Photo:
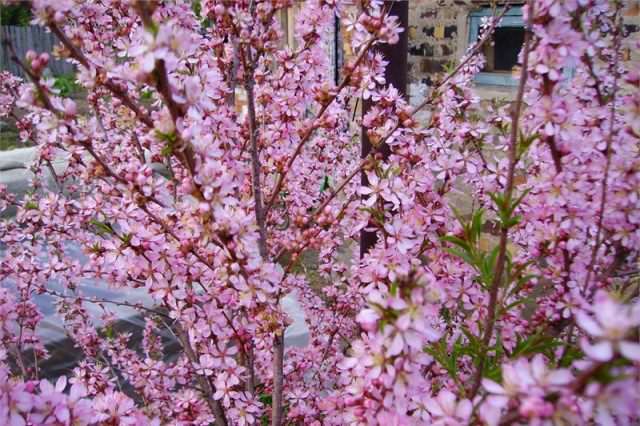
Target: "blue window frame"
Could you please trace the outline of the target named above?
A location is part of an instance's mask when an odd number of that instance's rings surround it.
[[[517,80],[508,72],[489,72],[483,71],[476,74],[475,81],[479,84],[493,85],[502,86],[517,86]],[[491,8],[484,8],[470,13],[469,32],[469,44],[475,43],[479,36],[482,18],[492,16],[496,13]],[[522,9],[519,5],[518,7],[512,7],[504,16],[498,27],[515,28],[524,28],[524,24],[522,14]],[[500,14],[500,9],[496,12]]]

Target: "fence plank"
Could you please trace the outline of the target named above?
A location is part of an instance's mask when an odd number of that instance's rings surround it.
[[[33,50],[37,52],[46,52],[51,55],[53,48],[58,42],[54,35],[45,31],[40,26],[1,26],[2,38],[7,37],[11,42],[19,58],[23,60],[28,50]],[[0,48],[0,70],[5,71],[9,71],[24,78],[25,76],[21,69],[14,63],[10,59],[9,49],[3,44]],[[49,64],[49,69],[53,75],[69,74],[75,72],[75,67],[71,63],[51,57]]]

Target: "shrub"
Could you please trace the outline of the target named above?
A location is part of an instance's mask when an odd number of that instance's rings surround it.
[[[481,38],[451,72],[434,84],[422,105],[411,107],[384,79],[385,60],[374,49],[379,43],[396,43],[400,29],[379,2],[307,1],[296,20],[296,47],[282,47],[283,34],[276,16],[293,1],[202,1],[196,17],[189,2],[35,3],[34,17],[59,37],[68,57],[81,65],[76,80],[87,90],[88,113],[79,115],[74,100],[53,92],[41,76],[49,58],[31,52],[22,63],[31,80],[2,98],[2,109],[27,108],[30,134],[39,147],[32,190],[22,199],[1,191],[4,205],[18,208],[15,219],[2,222],[0,317],[0,414],[4,423],[197,424],[534,424],[632,424],[640,419],[637,273],[640,171],[640,75],[633,64],[621,62],[621,6],[604,0],[572,2],[529,1],[524,10],[527,25],[516,101],[505,105],[481,105],[470,86],[484,59],[478,55],[501,16],[486,20]],[[42,293],[56,299],[58,317],[84,359],[54,385],[38,377],[37,363],[48,355],[37,333],[42,316],[33,300]],[[325,43],[335,13],[345,22],[353,52],[338,85],[331,82]],[[305,347],[284,347],[284,332],[289,322],[280,301],[294,293],[305,313],[310,340]],[[85,279],[99,280],[124,293],[145,288],[154,305],[94,298],[82,293]],[[140,348],[114,326],[113,306],[136,309],[146,320]],[[41,173],[54,157],[69,160],[52,191],[43,187]],[[349,251],[363,229],[377,232],[377,243],[359,259]],[[314,286],[297,260],[313,250],[319,254]],[[358,136],[362,129],[375,148],[360,160]],[[458,212],[451,202],[463,190],[474,208]],[[162,332],[170,333],[180,353],[167,358]],[[371,103],[363,117],[355,120],[353,110],[360,97]],[[73,259],[69,242],[82,246],[87,263]],[[246,110],[237,110],[235,93],[245,94]],[[416,113],[428,108],[428,122],[418,122]],[[571,63],[576,71],[568,80],[562,70]],[[168,169],[166,177],[153,171],[160,164]],[[151,92],[153,109],[140,100]]]

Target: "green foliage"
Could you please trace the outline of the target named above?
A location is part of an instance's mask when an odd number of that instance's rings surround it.
[[[28,3],[17,3],[19,4],[5,5],[0,5],[0,24],[8,26],[29,26],[32,16]]]
[[[502,227],[508,229],[517,225],[520,221],[521,217],[513,214],[515,210],[525,197],[530,191],[530,189],[526,189],[516,200],[507,199],[504,194],[496,193],[491,193],[489,194],[497,208],[499,220]]]
[[[458,381],[458,376],[457,372],[458,358],[462,353],[463,348],[460,342],[460,337],[454,344],[453,349],[450,353],[447,347],[447,338],[443,336],[440,340],[429,347],[425,348],[425,352],[432,356],[439,365],[446,370],[449,376],[455,380],[461,390],[465,390]]]
[[[329,176],[327,176],[325,175],[322,182],[320,190],[320,192],[324,192],[326,190],[331,188],[330,183]]]
[[[268,393],[264,393],[259,396],[259,401],[266,406],[268,406],[272,405],[272,395]]]
[[[96,219],[91,219],[89,223],[95,228],[95,232],[99,235],[105,235],[114,234],[115,232],[113,228],[110,223],[100,221]]]
[[[36,202],[32,201],[29,201],[24,204],[24,208],[27,210],[36,210],[38,209],[38,205]]]
[[[165,143],[161,151],[161,154],[166,157],[170,157],[173,154],[177,140],[177,136],[175,132],[168,133],[164,133],[156,130],[156,137]]]
[[[584,358],[584,354],[577,345],[567,344],[565,348],[565,351],[561,359],[559,360],[558,365],[559,368],[568,368],[577,360]]]
[[[526,152],[532,145],[535,140],[539,138],[539,136],[536,132],[532,135],[527,136],[520,132],[519,134],[518,143],[516,149],[516,157],[518,162]]]
[[[151,102],[153,98],[153,92],[150,90],[143,90],[140,96],[141,101],[146,102]]]
[[[79,92],[83,88],[76,81],[75,75],[71,74],[66,74],[55,77],[54,88],[58,89],[60,95],[64,97],[68,97]]]
[[[480,209],[474,212],[471,218],[467,223],[455,209],[453,210],[464,231],[461,236],[456,236],[450,235],[442,237],[441,240],[452,244],[452,247],[446,247],[445,250],[449,253],[460,258],[479,272],[478,281],[485,289],[489,288],[492,281],[496,263],[498,251],[498,246],[489,252],[482,250],[479,245],[481,235],[484,224],[484,210]]]
[[[201,17],[201,12],[202,8],[201,1],[199,0],[193,0],[192,3],[192,9],[196,17],[200,19]]]
[[[489,348],[485,348],[480,338],[472,333],[467,328],[463,328],[464,337],[460,335],[449,350],[448,343],[448,336],[444,336],[437,342],[425,348],[424,351],[433,357],[436,362],[441,366],[456,383],[461,393],[464,394],[465,388],[458,378],[458,361],[463,357],[467,356],[471,358],[476,368],[484,355],[485,359],[483,376],[491,379],[495,381],[501,381],[501,365],[504,352],[501,337],[498,333],[495,345]]]
[[[524,337],[520,336],[517,337],[516,344],[510,355],[510,358],[529,357],[539,353],[545,354],[550,360],[555,358],[554,350],[563,343],[556,338],[542,333],[538,333],[533,335]]]

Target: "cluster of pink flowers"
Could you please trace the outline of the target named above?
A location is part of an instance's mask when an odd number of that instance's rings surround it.
[[[412,107],[383,77],[387,64],[375,45],[397,42],[403,30],[381,1],[308,0],[296,14],[294,44],[289,46],[279,18],[294,0],[103,1],[33,0],[34,22],[49,29],[61,41],[53,53],[75,64],[84,99],[81,103],[60,95],[45,71],[49,56],[31,51],[21,62],[26,79],[0,73],[0,117],[16,118],[21,138],[36,144],[30,190],[18,197],[0,185],[0,212],[17,211],[0,223],[0,424],[30,424],[328,424],[631,424],[640,421],[640,303],[637,291],[640,226],[640,68],[622,60],[621,5],[603,0],[530,0],[523,9],[527,29],[516,100],[507,104],[482,102],[473,89],[474,76],[483,68],[482,44],[489,42],[500,16],[486,20],[480,39],[450,73],[436,81],[424,103]],[[44,316],[35,302],[42,294],[56,300],[56,316],[83,359],[52,386],[39,367],[51,356],[40,335]],[[303,310],[309,334],[305,347],[285,346],[284,332],[291,322],[281,301],[294,296]],[[334,83],[327,51],[336,16],[340,18],[352,52]],[[145,291],[153,304],[95,298],[82,289],[88,279],[121,293]],[[112,307],[133,309],[145,319],[141,339],[120,329]],[[361,231],[376,231],[377,243],[358,259],[357,242]],[[360,133],[365,131],[374,149],[360,159]],[[363,98],[369,107],[360,118],[356,113]]]
[[[102,393],[91,400],[87,398],[87,389],[81,384],[72,384],[66,393],[67,379],[63,376],[57,379],[55,386],[46,380],[35,380],[25,381],[13,379],[5,365],[0,368],[0,387],[1,391],[0,420],[4,425],[13,426],[23,426],[32,424],[45,425],[91,425],[95,424],[114,425],[160,425],[159,419],[149,419],[135,404],[133,400],[121,392],[111,390]],[[2,360],[6,362],[6,354],[2,354]]]

